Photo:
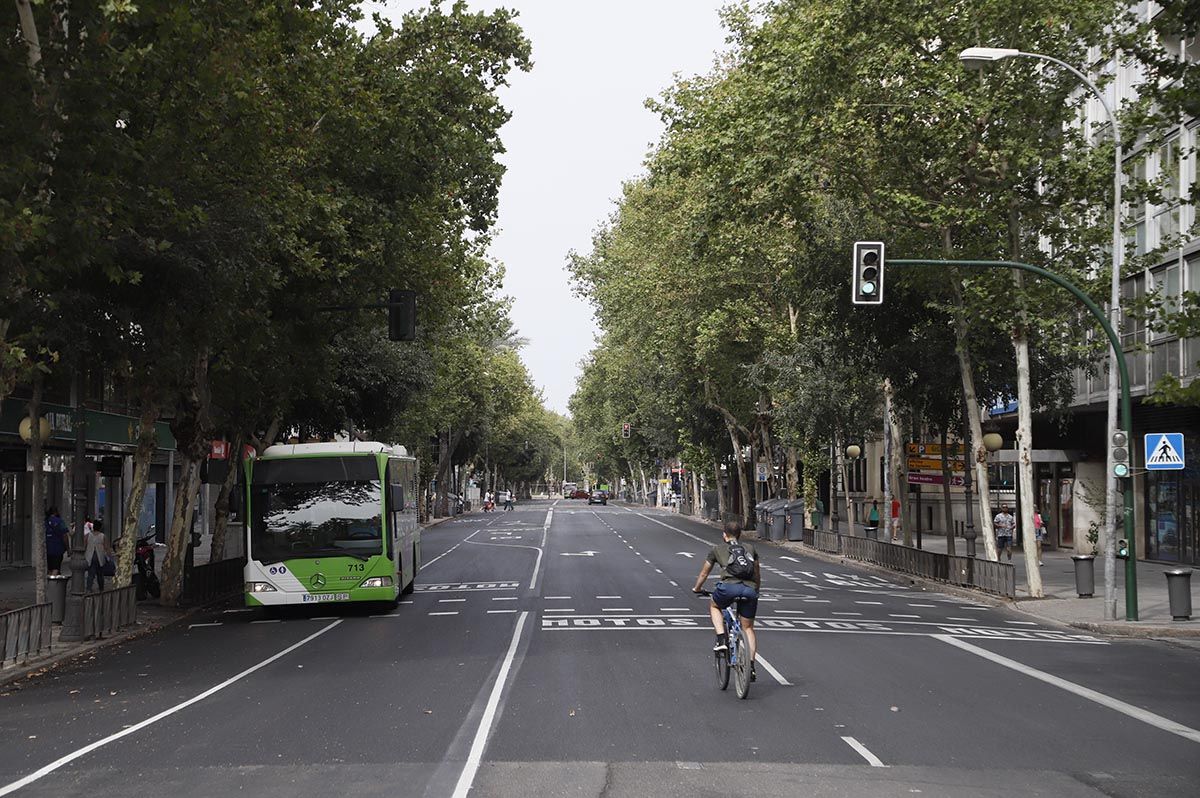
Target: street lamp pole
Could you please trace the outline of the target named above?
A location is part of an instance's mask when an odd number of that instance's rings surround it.
[[[981,69],[991,63],[1012,57],[1025,57],[1053,63],[1070,72],[1086,85],[1099,100],[1112,126],[1114,145],[1113,209],[1112,220],[1112,262],[1109,309],[1109,324],[1120,335],[1120,288],[1124,249],[1120,216],[1122,187],[1123,149],[1117,116],[1103,93],[1086,75],[1066,62],[1050,56],[1007,48],[970,47],[962,51],[958,58],[969,69]],[[1104,566],[1105,588],[1105,618],[1113,619],[1115,607],[1115,584],[1114,580],[1115,546],[1119,515],[1133,511],[1129,500],[1123,508],[1112,459],[1112,446],[1107,444],[1106,477],[1106,502],[1107,512]],[[1118,426],[1119,373],[1117,351],[1110,353],[1107,401],[1107,443],[1110,444]],[[1126,587],[1137,578],[1132,553],[1136,550],[1136,542],[1129,538],[1131,556],[1126,562]],[[1126,601],[1128,615],[1130,602],[1128,595]]]

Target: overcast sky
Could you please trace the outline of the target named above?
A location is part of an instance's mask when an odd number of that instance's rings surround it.
[[[641,173],[645,154],[662,132],[658,118],[644,107],[644,101],[670,86],[676,73],[690,75],[707,71],[725,41],[718,14],[724,0],[513,0],[509,2],[470,0],[472,9],[514,8],[533,49],[533,71],[515,74],[501,98],[514,117],[500,132],[507,151],[501,158],[508,169],[500,192],[499,231],[490,253],[506,266],[505,292],[514,298],[513,317],[520,334],[530,341],[521,354],[551,409],[565,413],[579,372],[579,363],[593,347],[597,332],[589,306],[571,295],[565,264],[570,250],[589,251],[592,232],[612,212],[623,181]],[[429,4],[415,0],[390,0],[365,4],[368,14],[378,9],[397,22],[404,12]]]

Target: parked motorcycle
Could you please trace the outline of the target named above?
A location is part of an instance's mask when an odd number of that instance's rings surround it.
[[[154,534],[152,531],[148,536],[138,539],[135,548],[135,565],[137,572],[134,576],[137,600],[144,600],[148,597],[159,598],[161,591],[160,583],[155,571]]]

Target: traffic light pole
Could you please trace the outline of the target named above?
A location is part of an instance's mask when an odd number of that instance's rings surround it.
[[[910,266],[959,266],[971,268],[1001,268],[1016,269],[1036,274],[1067,290],[1084,304],[1108,337],[1118,367],[1120,388],[1120,428],[1125,432],[1127,441],[1132,445],[1132,410],[1127,363],[1119,338],[1104,313],[1091,298],[1071,282],[1046,269],[1026,263],[1011,261],[975,260],[888,259],[887,265],[895,267]],[[1133,502],[1133,489],[1126,481],[1123,486],[1124,518],[1123,529],[1130,547],[1125,563],[1126,621],[1138,621],[1136,558],[1136,541],[1134,535]]]

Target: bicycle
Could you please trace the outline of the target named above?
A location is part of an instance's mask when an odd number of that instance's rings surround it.
[[[714,651],[716,674],[718,688],[723,691],[727,689],[731,670],[735,678],[735,692],[739,699],[746,699],[750,690],[752,664],[750,660],[749,646],[735,611],[736,602],[722,610],[728,646],[724,651]],[[697,595],[711,597],[711,590],[700,590]]]

